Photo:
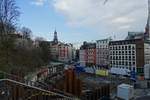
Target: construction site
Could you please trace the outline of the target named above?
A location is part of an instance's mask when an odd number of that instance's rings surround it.
[[[107,75],[107,73],[99,75],[100,74],[95,74],[87,72],[85,72],[80,68],[78,68],[72,65],[69,65],[65,66],[65,64],[59,63],[53,63],[51,64],[42,68],[35,74],[34,79],[30,80],[29,79],[25,79],[21,73],[22,72],[16,72],[9,74],[4,72],[0,72],[0,100],[115,100],[120,100],[118,97],[118,87],[121,86],[126,86],[130,85],[134,87],[134,92],[133,94],[135,98],[134,98],[130,100],[135,100],[139,97],[144,95],[148,95],[150,86],[148,81],[143,81],[136,82],[128,77],[121,76],[115,75],[110,75],[112,74]],[[127,85],[121,85],[123,84],[129,84]]]
[[[0,72],[0,99],[3,100],[79,100],[77,99],[86,100],[112,100],[110,99],[114,96],[112,95],[117,91],[116,89],[117,85],[123,83],[130,83],[127,78],[123,79],[114,77],[110,77],[98,76],[97,75],[84,72],[77,72],[74,66],[69,66],[65,68],[64,64],[52,64],[52,65],[45,67],[38,72],[37,71],[36,77],[34,81],[28,80],[23,79],[25,78],[18,77],[22,74],[8,74],[4,72]]]
[[[74,96],[79,99],[84,100],[100,100],[104,98],[104,100],[111,100],[112,97],[113,99],[115,95],[114,95],[117,91],[117,86],[122,83],[131,84],[135,83],[127,77],[118,77],[111,75],[107,76],[103,76],[89,73],[85,72],[79,72],[77,68],[76,70],[76,67],[72,65],[68,65],[66,68],[63,64],[57,64],[59,65],[54,64],[56,65],[49,66],[50,71],[47,72],[51,74],[47,74],[45,78],[40,82],[43,82],[49,86],[52,87],[51,90],[62,94],[66,94],[72,96]],[[41,74],[40,76],[42,76]]]

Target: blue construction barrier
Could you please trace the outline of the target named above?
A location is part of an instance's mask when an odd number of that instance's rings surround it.
[[[81,66],[77,65],[79,66],[75,66],[75,69],[76,73],[83,73],[83,72],[92,74],[96,74],[96,68],[94,67]]]
[[[131,75],[130,79],[134,81],[136,81],[137,77],[136,76],[136,72],[135,71],[131,71]]]
[[[84,70],[85,67],[77,66],[76,65],[75,70],[78,74],[79,73],[85,72],[85,68]]]

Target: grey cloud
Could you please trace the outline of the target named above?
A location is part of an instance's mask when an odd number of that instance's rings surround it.
[[[97,30],[97,32],[101,31],[105,32],[120,32],[124,33],[124,30],[134,30],[135,28],[135,31],[141,30],[143,27],[138,27],[142,24],[140,23],[145,23],[147,14],[147,0],[108,0],[108,1],[104,6],[103,4],[104,0],[54,0],[54,4],[53,5],[57,12],[58,12],[64,15],[68,24],[75,27],[89,27],[89,28]]]

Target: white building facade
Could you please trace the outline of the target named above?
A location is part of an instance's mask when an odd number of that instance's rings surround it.
[[[150,64],[150,43],[144,43],[144,54],[145,64]]]
[[[140,39],[137,39],[133,40],[125,40],[117,41],[113,41],[109,43],[110,57],[109,55],[110,63],[111,68],[122,69],[131,71],[135,71],[137,73],[141,75],[143,75],[144,65],[145,64],[144,59],[144,40]]]

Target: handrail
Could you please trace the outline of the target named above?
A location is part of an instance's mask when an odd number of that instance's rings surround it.
[[[56,94],[57,95],[65,98],[71,100],[75,100],[73,99],[77,98],[71,95],[66,94],[66,96],[64,92],[64,95],[56,92],[51,92],[53,91],[48,90],[48,87],[38,82],[37,82],[26,80],[25,79],[15,75],[11,74],[1,71],[0,72],[0,73],[4,74],[4,76],[1,80],[0,78],[0,82],[3,81],[8,81],[18,84],[25,86],[29,86],[28,87],[37,89],[42,91],[45,92],[52,94]],[[43,86],[47,88],[45,88],[39,87],[37,86]],[[18,78],[15,80],[11,78],[13,78]]]
[[[34,86],[32,86],[19,82],[9,79],[0,79],[0,83],[2,81],[7,81],[15,83],[20,85],[29,87],[35,89],[40,90],[38,91],[46,92],[47,93],[56,95],[70,100],[75,100],[73,98],[65,96],[61,94],[50,91],[45,90]]]

